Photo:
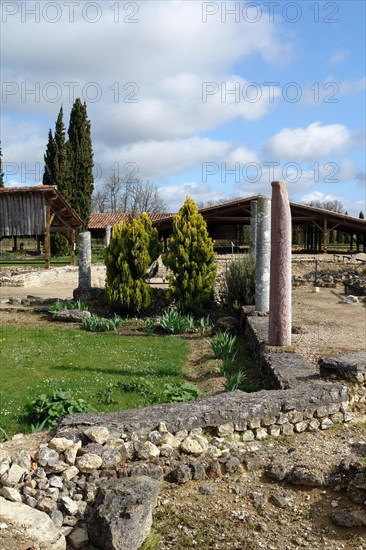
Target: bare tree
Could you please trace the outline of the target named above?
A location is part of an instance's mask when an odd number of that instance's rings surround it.
[[[92,197],[92,204],[93,212],[103,213],[107,211],[107,202],[106,195],[103,191],[97,190],[99,191],[95,191]]]
[[[342,203],[338,200],[334,199],[335,200],[321,201],[317,200],[313,200],[307,203],[306,204],[310,206],[327,210],[340,213],[344,213],[344,207]]]
[[[116,176],[111,176],[108,181],[104,182],[100,190],[94,194],[93,201],[94,211],[105,212],[127,212],[134,216],[144,212],[149,214],[164,213],[168,210],[165,202],[160,195],[158,187],[154,184],[148,181],[143,181],[139,179],[122,179]]]

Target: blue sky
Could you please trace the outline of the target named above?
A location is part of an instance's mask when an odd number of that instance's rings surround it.
[[[96,188],[112,175],[126,176],[130,173],[157,183],[170,211],[178,209],[187,194],[201,202],[270,193],[270,181],[278,178],[287,182],[290,198],[296,201],[339,199],[353,216],[366,209],[365,154],[365,3],[361,1],[235,2],[213,2],[165,0],[80,2],[1,2],[1,69],[2,85],[1,108],[1,137],[6,185],[35,185],[42,179],[43,158],[49,128],[53,128],[61,103],[64,107],[66,127],[73,99],[80,97],[86,101],[92,125]]]

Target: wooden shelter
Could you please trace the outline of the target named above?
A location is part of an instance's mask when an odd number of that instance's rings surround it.
[[[44,237],[45,257],[45,267],[50,268],[50,234],[56,232],[63,233],[67,238],[70,244],[70,263],[74,265],[75,231],[82,226],[82,220],[59,192],[56,186],[42,186],[0,188],[0,239],[6,237]]]
[[[350,250],[366,249],[366,220],[361,219],[331,211],[302,204],[290,202],[293,230],[298,235],[298,249],[307,252],[327,252],[329,247],[329,239],[330,231],[335,230],[343,232],[347,238]],[[227,240],[238,244],[239,227],[250,224],[251,210],[251,202],[264,195],[256,195],[241,199],[237,199],[198,210],[206,221],[210,236],[215,240]],[[172,215],[152,222],[163,238],[167,239],[172,230]]]

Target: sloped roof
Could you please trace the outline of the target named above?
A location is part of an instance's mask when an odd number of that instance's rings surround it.
[[[329,230],[333,226],[342,231],[352,232],[353,231],[366,234],[366,221],[355,217],[299,203],[290,202],[291,215],[293,224],[312,223],[323,224],[326,217]],[[214,222],[224,224],[248,224],[250,221],[251,201],[266,195],[256,195],[245,198],[232,200],[211,206],[199,209],[199,211],[207,222]],[[171,231],[172,225],[172,215],[167,214],[162,218],[153,222],[153,224],[160,232],[167,232]]]
[[[92,213],[89,220],[88,228],[89,230],[98,229],[105,229],[106,226],[112,226],[119,223],[123,221],[127,222],[129,219],[129,213]],[[166,217],[170,218],[173,214],[161,214],[148,214],[152,222],[159,220]]]

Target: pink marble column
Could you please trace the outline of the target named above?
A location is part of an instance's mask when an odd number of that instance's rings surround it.
[[[272,182],[271,225],[271,254],[270,277],[270,302],[269,325],[269,345],[276,346],[287,346],[291,344],[292,308],[291,296],[292,292],[291,263],[291,251],[292,235],[291,214],[286,185],[282,182]]]

